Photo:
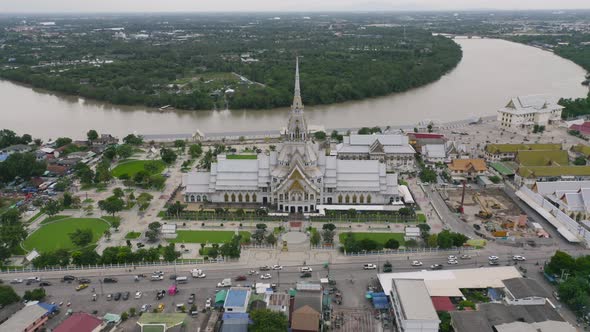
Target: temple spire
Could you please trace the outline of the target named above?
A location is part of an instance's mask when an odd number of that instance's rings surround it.
[[[301,95],[300,87],[299,68],[299,64],[298,57],[296,57],[296,66],[295,81],[294,96],[293,100],[292,109],[303,109],[303,105]]]

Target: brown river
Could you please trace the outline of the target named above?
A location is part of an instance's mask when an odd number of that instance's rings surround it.
[[[543,50],[501,40],[485,39],[456,39],[463,49],[463,59],[456,68],[434,83],[405,92],[366,100],[319,106],[306,107],[308,123],[333,128],[354,128],[364,126],[410,125],[425,120],[448,122],[479,116],[494,115],[497,108],[504,106],[511,97],[529,94],[551,94],[564,97],[583,97],[589,91],[579,83],[584,79],[585,71],[574,63]],[[42,91],[0,80],[0,128],[9,128],[20,134],[29,133],[35,137],[52,138],[63,136],[82,138],[88,129],[95,129],[102,133],[110,133],[120,137],[128,133],[157,134],[194,133],[197,129],[205,133],[228,133],[276,130],[285,125],[288,109],[204,111],[173,111],[162,113],[157,110],[139,106],[118,106],[96,101]]]

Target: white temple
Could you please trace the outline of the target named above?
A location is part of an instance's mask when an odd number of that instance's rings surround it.
[[[334,156],[326,156],[326,151],[322,149],[310,138],[300,91],[299,66],[297,61],[296,68],[294,97],[283,142],[278,145],[275,151],[258,154],[256,159],[228,159],[226,155],[218,155],[217,162],[211,164],[211,171],[187,173],[183,178],[184,196],[185,202],[207,202],[233,204],[255,203],[268,206],[279,211],[294,213],[314,212],[318,210],[318,205],[358,206],[361,210],[363,205],[381,206],[401,203],[398,187],[397,174],[386,172],[386,164],[378,160],[341,160]]]

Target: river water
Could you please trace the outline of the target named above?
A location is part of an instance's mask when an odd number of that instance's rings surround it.
[[[512,96],[532,94],[551,94],[564,97],[583,97],[588,93],[587,88],[581,85],[585,71],[574,63],[539,49],[501,40],[489,39],[456,39],[463,49],[463,59],[455,69],[434,83],[405,92],[366,100],[319,106],[307,107],[306,112],[309,124],[322,125],[328,128],[351,128],[365,126],[410,125],[423,120],[448,121],[459,120],[475,116],[495,115],[495,110],[505,105]],[[286,124],[288,109],[211,111],[174,111],[163,113],[146,107],[118,106],[71,96],[65,96],[18,85],[5,81],[0,81],[0,128],[9,128],[20,134],[27,133],[46,139],[61,136],[84,138],[87,130],[93,128],[102,133],[110,133],[120,137],[128,133],[154,134],[194,133],[197,129],[205,133],[276,130]]]

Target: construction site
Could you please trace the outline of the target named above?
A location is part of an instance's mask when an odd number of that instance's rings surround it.
[[[460,219],[471,225],[478,234],[487,239],[528,239],[548,237],[549,235],[544,231],[540,225],[528,221],[525,213],[500,189],[493,188],[475,190],[468,188],[458,188],[453,190],[448,190],[441,193],[446,203],[451,210],[461,213]]]

